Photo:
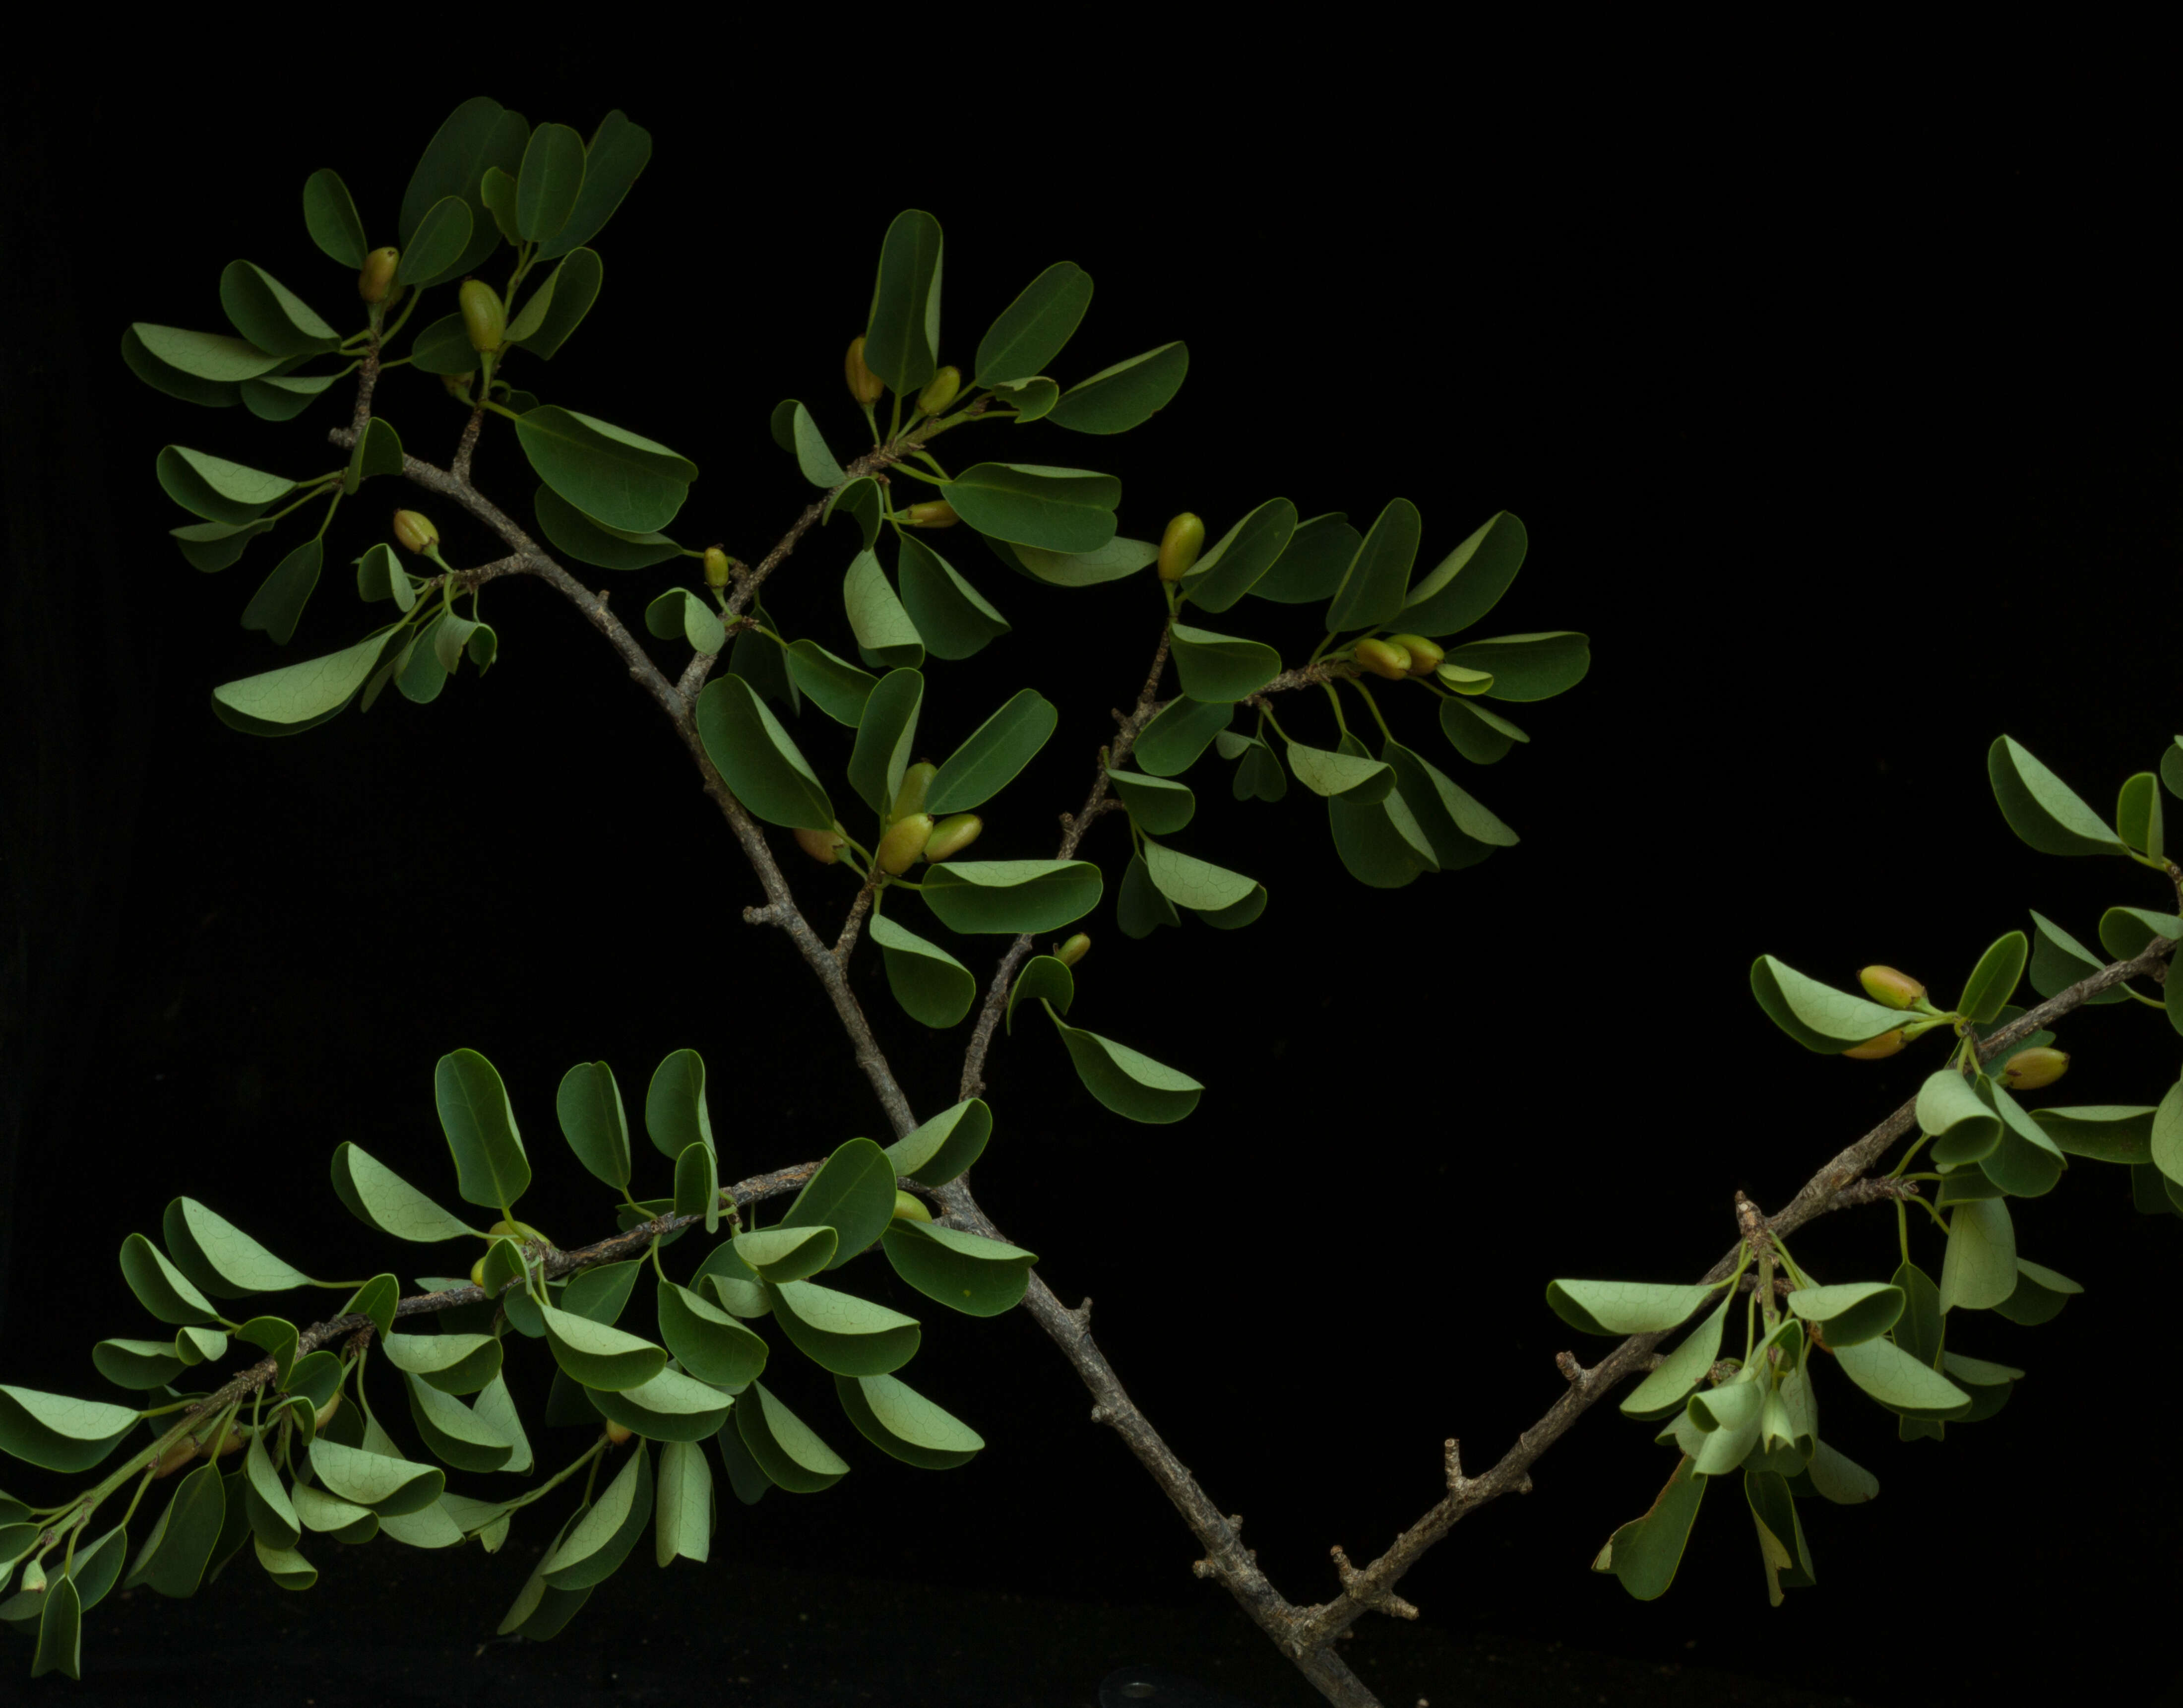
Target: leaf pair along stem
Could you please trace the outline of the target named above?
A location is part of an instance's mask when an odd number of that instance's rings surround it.
[[[1530,1465],[1617,1382],[1658,1363],[1653,1349],[1675,1329],[1634,1335],[1588,1368],[1565,1351],[1556,1359],[1568,1388],[1483,1476],[1466,1477],[1455,1438],[1442,1444],[1443,1496],[1378,1558],[1358,1568],[1337,1545],[1330,1551],[1341,1588],[1329,1601],[1305,1607],[1286,1600],[1267,1578],[1240,1538],[1241,1516],[1221,1513],[1129,1396],[1089,1331],[1091,1299],[1069,1310],[1033,1271],[1023,1302],[1093,1394],[1092,1421],[1114,1427],[1207,1550],[1192,1569],[1217,1580],[1329,1701],[1345,1708],[1379,1708],[1377,1700],[1334,1650],[1334,1642],[1369,1610],[1414,1618],[1417,1611],[1392,1591],[1407,1571],[1467,1513],[1508,1492],[1529,1492]],[[715,657],[702,654],[671,683],[608,608],[606,593],[590,591],[469,482],[468,466],[482,412],[474,412],[450,470],[404,454],[403,473],[416,485],[456,502],[497,533],[510,555],[462,575],[472,582],[519,573],[546,581],[583,614],[669,719],[757,876],[765,901],[744,910],[744,921],[783,929],[828,995],[863,1072],[899,1139],[919,1123],[849,985],[847,967],[873,887],[862,887],[836,944],[824,942],[798,907],[761,828],[723,781],[700,741],[693,708]],[[1914,1098],[1819,1169],[1782,1210],[1761,1222],[1767,1232],[1786,1234],[1826,1212],[1875,1200],[1875,1183],[1859,1177],[1916,1122]],[[1119,804],[1109,792],[1107,768],[1122,760],[1160,706],[1157,692],[1170,653],[1170,615],[1139,698],[1102,759],[1083,810],[1064,816],[1058,858],[1071,858],[1092,824]],[[1980,1057],[1987,1058],[2112,986],[2158,969],[2175,945],[2158,937],[2138,957],[2103,968],[1979,1043]],[[965,1053],[959,1095],[975,1096],[1014,972],[1033,946],[1028,933],[1015,938],[1000,959]],[[825,514],[825,499],[809,504],[759,565],[739,576],[725,605],[730,620],[751,609],[758,587]],[[650,1224],[555,1261],[558,1273],[627,1255],[688,1216]],[[950,1224],[992,1238],[1004,1238],[960,1177],[935,1190]],[[875,474],[917,450],[916,432],[875,448],[846,468],[846,479]],[[328,435],[335,444],[352,448],[368,419],[376,352],[364,362],[353,426]],[[1296,689],[1354,670],[1345,662],[1285,672],[1260,693]],[[464,1301],[474,1288],[401,1302],[403,1315]],[[1741,1238],[1702,1279],[1716,1282],[1734,1271]],[[355,1325],[346,1321],[310,1330],[330,1339]],[[782,1171],[800,1180],[816,1164]]]

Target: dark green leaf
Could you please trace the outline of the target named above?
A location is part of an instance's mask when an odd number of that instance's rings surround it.
[[[768,1357],[767,1342],[699,1294],[662,1278],[657,1287],[657,1308],[662,1338],[669,1350],[692,1376],[714,1387],[730,1391],[742,1389],[762,1372]]]
[[[2117,1164],[2143,1164],[2151,1162],[2151,1138],[2156,1110],[2152,1106],[2094,1105],[2033,1110],[2033,1118],[2064,1153]]]
[[[1180,696],[1168,703],[1145,727],[1128,754],[1143,771],[1158,777],[1174,777],[1190,769],[1219,732],[1227,728],[1235,715],[1233,704],[1203,702]]]
[[[597,1411],[649,1440],[694,1442],[712,1437],[722,1427],[734,1397],[680,1371],[666,1368],[642,1385],[626,1390],[586,1390],[584,1397]]]
[[[2053,997],[2106,965],[2069,933],[2035,910],[2030,913],[2035,925],[2030,971],[2033,988],[2043,997]],[[2130,1000],[2126,988],[2114,985],[2087,999],[2087,1005],[2106,1004]]]
[[[875,910],[868,926],[872,941],[881,949],[890,989],[904,1011],[923,1026],[937,1029],[951,1028],[964,1019],[976,999],[977,981],[966,967],[943,949],[902,926]]]
[[[848,477],[826,444],[816,424],[804,405],[797,401],[790,413],[788,426],[791,445],[804,477],[814,485],[828,491],[842,485]]]
[[[295,491],[297,483],[270,474],[182,447],[171,445],[162,448],[154,468],[162,489],[182,508],[208,520],[235,526],[253,522],[262,510]]]
[[[591,1588],[611,1576],[632,1551],[651,1516],[653,1490],[648,1443],[640,1439],[631,1447],[629,1458],[614,1478],[540,1568],[549,1587],[567,1592]]]
[[[537,487],[533,503],[540,527],[550,542],[565,554],[589,565],[618,570],[643,569],[680,555],[680,548],[665,534],[655,531],[640,533],[610,528],[577,509],[548,487]]]
[[[798,1351],[835,1375],[858,1377],[889,1373],[907,1363],[917,1349],[922,1333],[914,1320],[870,1301],[803,1280],[767,1283],[775,1299],[775,1320]]]
[[[1117,923],[1125,936],[1140,940],[1161,926],[1179,926],[1180,917],[1173,905],[1153,883],[1142,854],[1133,854],[1127,866],[1117,901]]]
[[[522,348],[547,360],[553,359],[587,314],[598,297],[603,280],[603,262],[598,255],[590,248],[580,248],[569,253],[527,302],[515,325]]]
[[[714,1145],[705,1098],[705,1065],[701,1054],[694,1049],[682,1048],[664,1058],[648,1084],[645,1111],[646,1127],[658,1150],[670,1159],[679,1158],[689,1145],[699,1143],[710,1150]]]
[[[853,787],[875,812],[884,818],[890,811],[910,760],[924,692],[924,678],[914,669],[895,669],[881,678],[868,696],[847,771]]]
[[[409,240],[402,245],[395,276],[397,285],[419,290],[448,281],[464,270],[468,253],[481,246],[488,251],[498,242],[497,226],[489,215],[480,218],[481,195],[475,205],[459,197],[448,195],[428,208]]]
[[[1555,696],[1575,686],[1589,671],[1589,637],[1568,631],[1505,636],[1470,643],[1447,649],[1446,665],[1481,672],[1491,676],[1491,685],[1482,691],[1497,700],[1532,703]]]
[[[1500,599],[1520,568],[1527,549],[1527,532],[1519,519],[1504,510],[1490,519],[1410,588],[1396,626],[1403,631],[1437,637],[1459,632],[1480,620]]]
[[[1187,345],[1174,341],[1101,370],[1067,389],[1045,418],[1072,431],[1100,435],[1119,433],[1137,426],[1166,405],[1179,390],[1188,369]]]
[[[936,370],[944,238],[939,221],[928,213],[912,209],[897,215],[886,234],[865,337],[864,358],[867,365],[896,392],[905,396],[919,391]]]
[[[549,123],[538,125],[530,134],[516,179],[515,221],[519,235],[525,242],[542,242],[558,235],[574,214],[586,175],[586,150],[581,135],[569,125]]]
[[[845,575],[843,587],[845,605],[861,659],[868,665],[915,670],[924,662],[925,648],[922,639],[895,593],[875,554],[864,549],[853,558]]]
[[[936,657],[953,660],[972,656],[1000,635],[1008,631],[1010,625],[945,559],[914,536],[902,537],[899,561],[900,597],[907,615],[928,650]]]
[[[1421,533],[1421,519],[1414,505],[1404,498],[1391,499],[1364,537],[1328,606],[1325,622],[1330,633],[1389,625],[1402,606]]]
[[[647,163],[653,148],[650,132],[628,120],[619,108],[609,112],[590,141],[586,150],[583,182],[573,211],[557,234],[540,245],[538,259],[551,259],[588,244],[607,224]]]
[[[471,1233],[468,1226],[355,1145],[345,1141],[334,1152],[331,1168],[334,1189],[352,1214],[368,1226],[397,1238],[430,1243]]]
[[[572,1379],[587,1388],[619,1390],[636,1388],[664,1370],[667,1355],[664,1349],[618,1328],[550,1305],[539,1307],[547,1343],[558,1364]]]
[[[1092,277],[1074,263],[1063,260],[1047,267],[995,320],[979,342],[973,372],[965,380],[965,389],[1042,375],[1077,329],[1092,297]]]
[[[1229,609],[1244,595],[1254,590],[1298,533],[1295,506],[1286,498],[1275,498],[1261,504],[1233,526],[1197,562],[1182,580],[1182,591],[1198,609],[1218,613]]]
[[[2075,793],[2012,738],[2005,735],[1996,738],[1988,754],[1988,775],[2004,818],[2019,837],[2041,853],[2066,855],[2125,854],[2124,846]]]
[[[1363,542],[1363,535],[1347,523],[1344,513],[1327,513],[1297,524],[1284,550],[1250,590],[1257,597],[1283,604],[1317,604],[1331,599]]]
[[[997,1316],[1019,1304],[1026,1288],[1029,1269],[1038,1260],[1036,1255],[1003,1242],[937,1225],[903,1219],[892,1222],[883,1239],[886,1254],[897,1275],[918,1291],[957,1311],[976,1316]]]
[[[1057,1012],[1065,1015],[1074,999],[1074,977],[1068,966],[1054,957],[1044,954],[1027,960],[1008,995],[1005,1019],[1007,1029],[1012,1034],[1014,1015],[1019,1004],[1026,1000],[1042,999],[1054,1005]]]
[[[2115,822],[2118,833],[2125,843],[2157,861],[2164,858],[2164,818],[2158,781],[2152,772],[2141,772],[2126,780],[2119,793]]]
[[[575,1065],[564,1075],[557,1092],[555,1112],[571,1149],[590,1172],[618,1190],[625,1190],[630,1179],[631,1162],[625,1116],[612,1070],[604,1060]]]
[[[514,429],[530,465],[547,486],[584,513],[608,526],[639,533],[663,528],[678,513],[697,473],[696,466],[661,444],[588,415],[547,404],[519,416]]]
[[[932,1188],[946,1183],[968,1170],[981,1154],[993,1126],[989,1107],[980,1099],[966,1099],[936,1115],[886,1149],[885,1154],[895,1173]]]
[[[1069,555],[1095,553],[1112,541],[1117,530],[1114,511],[1121,498],[1121,482],[1114,476],[1078,469],[987,461],[972,465],[947,485],[942,494],[965,522],[982,533],[1018,546]]]
[[[1183,784],[1122,770],[1111,770],[1107,773],[1111,785],[1141,832],[1156,834],[1170,834],[1183,828],[1193,816],[1195,803],[1193,793]]]
[[[442,1057],[436,1068],[435,1096],[441,1122],[458,1170],[459,1195],[474,1205],[509,1210],[530,1184],[530,1171],[502,1079],[490,1062],[479,1053],[464,1048]]]
[[[1439,719],[1441,732],[1462,756],[1475,764],[1491,764],[1506,755],[1514,742],[1529,742],[1529,736],[1509,721],[1482,706],[1464,699],[1450,698],[1441,701]]]
[[[305,356],[330,351],[340,343],[340,335],[297,297],[255,264],[236,259],[222,270],[219,289],[223,309],[241,336],[258,348],[279,358]]]
[[[196,1324],[216,1321],[218,1314],[202,1294],[144,1235],[133,1233],[125,1238],[119,1257],[125,1278],[141,1305],[158,1321],[174,1325]]]
[[[1014,545],[987,535],[980,535],[995,556],[1004,565],[1029,579],[1055,586],[1079,588],[1124,579],[1139,573],[1156,560],[1159,550],[1157,543],[1117,537],[1094,551],[1080,554],[1058,553],[1028,546]]]
[[[1771,1020],[1805,1048],[1818,1053],[1834,1054],[1877,1038],[1903,1023],[1900,1011],[1843,993],[1797,972],[1770,955],[1762,955],[1753,962],[1750,976],[1754,996]]]
[[[1039,752],[1058,724],[1057,709],[1033,688],[1019,692],[976,729],[941,765],[928,790],[925,810],[937,816],[968,810],[985,804],[1007,786]]]
[[[495,166],[512,176],[519,172],[530,129],[520,114],[506,110],[490,97],[476,97],[460,104],[430,140],[406,188],[399,213],[397,241],[404,251],[403,282],[429,287],[476,268],[498,244],[498,232],[489,219],[479,219],[479,231],[445,264],[422,276],[408,273],[406,267],[428,212],[444,198],[460,198],[475,214],[484,213],[480,191],[484,172]]]
[[[1209,702],[1236,702],[1258,692],[1281,672],[1280,656],[1274,648],[1259,643],[1202,630],[1177,622],[1171,626],[1174,654],[1183,690],[1191,699]]]
[[[85,1472],[102,1462],[137,1422],[139,1415],[133,1409],[0,1383],[0,1451],[45,1469],[70,1474]]]
[[[1685,1454],[1663,1490],[1646,1515],[1617,1527],[1592,1563],[1592,1571],[1614,1573],[1634,1598],[1645,1601],[1659,1598],[1672,1583],[1709,1479],[1695,1475],[1695,1460]]]
[[[337,264],[360,271],[365,264],[368,253],[366,232],[350,193],[340,175],[331,168],[323,168],[313,173],[305,183],[303,201],[307,230],[318,248]]]
[[[2021,931],[2012,931],[1997,940],[1984,953],[1967,983],[1955,1009],[1981,1026],[1994,1021],[2020,980],[2028,953],[2028,941]]]
[[[767,1390],[762,1382],[754,1382],[733,1409],[732,1418],[743,1447],[771,1483],[796,1493],[816,1493],[830,1487],[850,1469],[814,1432]]]
[[[777,1226],[782,1227],[826,1227],[836,1230],[839,1243],[828,1268],[836,1268],[870,1247],[892,1219],[896,1174],[892,1162],[878,1145],[859,1137],[840,1145],[805,1186]]]
[[[702,1215],[707,1234],[717,1232],[719,1217],[719,1186],[717,1158],[710,1144],[692,1143],[677,1158],[675,1173],[674,1208],[677,1215]]]
[[[322,560],[321,542],[315,537],[302,542],[286,555],[255,593],[242,614],[242,627],[264,631],[279,645],[288,643],[319,575]]]
[[[701,693],[697,710],[700,737],[706,753],[742,804],[761,821],[784,827],[825,831],[832,829],[836,815],[826,793],[794,742],[747,682],[731,671],[716,677]]]
[[[786,670],[800,688],[830,718],[853,729],[859,728],[866,704],[879,679],[834,654],[808,638],[792,643],[781,654]]]
[[[1053,860],[955,861],[931,869],[922,882],[923,899],[946,926],[958,932],[1012,934],[1051,931],[1079,920],[1096,907],[1103,887],[1098,868],[1088,862]]]
[[[1048,1004],[1042,1003],[1059,1032],[1080,1080],[1103,1105],[1128,1119],[1147,1124],[1165,1124],[1184,1119],[1194,1110],[1204,1088],[1199,1082],[1127,1046],[1064,1023]]]

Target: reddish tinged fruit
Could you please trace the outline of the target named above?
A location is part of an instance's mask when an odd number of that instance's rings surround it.
[[[1864,1043],[1842,1052],[1848,1058],[1860,1060],[1878,1060],[1893,1056],[1905,1047],[1906,1040],[1902,1028],[1897,1028]]]
[[[630,1439],[634,1433],[628,1427],[609,1420],[605,1426],[605,1433],[610,1444],[619,1447]]]
[[[1354,659],[1360,666],[1389,680],[1400,681],[1411,675],[1412,655],[1406,649],[1385,640],[1369,638],[1358,642],[1353,650]]]
[[[1193,513],[1184,512],[1171,519],[1164,533],[1158,559],[1158,572],[1163,581],[1177,582],[1194,566],[1203,547],[1206,532],[1203,522]]]
[[[859,406],[867,409],[877,403],[884,393],[884,383],[864,363],[865,338],[860,336],[850,342],[845,359],[845,378],[853,398]]]
[[[900,876],[920,858],[934,828],[934,820],[930,815],[915,811],[897,820],[880,842],[875,858],[881,871],[891,876]]]
[[[832,831],[820,832],[798,827],[792,832],[799,846],[808,855],[822,864],[831,865],[837,862],[840,850],[846,840],[840,833]]]
[[[2008,1061],[1998,1076],[2005,1088],[2012,1091],[2037,1090],[2054,1082],[2066,1072],[2070,1059],[2068,1054],[2048,1047],[2035,1047],[2019,1052]]]
[[[440,538],[436,527],[429,518],[415,510],[397,510],[394,519],[394,531],[397,542],[412,553],[422,554],[436,546]]]
[[[1890,966],[1874,965],[1861,969],[1858,978],[1870,999],[1896,1010],[1908,1010],[1927,993],[1925,985]]]

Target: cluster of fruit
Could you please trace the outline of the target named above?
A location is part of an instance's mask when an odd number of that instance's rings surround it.
[[[1859,982],[1872,1000],[1901,1011],[1916,1011],[1927,1018],[1891,1030],[1841,1053],[1852,1060],[1881,1060],[1899,1053],[1912,1038],[1937,1026],[1948,1026],[1960,1033],[1967,1024],[1960,1014],[1941,1011],[1927,999],[1925,986],[1904,973],[1883,965],[1860,969]],[[2042,1045],[2019,1050],[2008,1059],[1997,1077],[2009,1091],[2036,1090],[2054,1083],[2066,1071],[2070,1060],[2068,1053]]]

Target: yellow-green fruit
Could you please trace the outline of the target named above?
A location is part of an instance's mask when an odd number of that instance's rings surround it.
[[[798,827],[793,830],[794,837],[800,848],[809,856],[822,864],[830,865],[837,863],[839,849],[844,845],[844,837],[836,832],[820,832]]]
[[[954,526],[960,519],[950,503],[943,500],[930,500],[914,503],[908,508],[904,519],[908,526],[920,527],[943,527]]]
[[[485,281],[472,278],[464,281],[458,292],[458,302],[466,331],[474,348],[481,353],[497,351],[502,346],[506,323],[506,309],[497,292]]]
[[[471,1284],[482,1288],[485,1284],[486,1258],[480,1256],[473,1266],[470,1273]]]
[[[1874,1000],[1897,1010],[1907,1010],[1925,995],[1926,987],[1890,966],[1873,965],[1861,969],[1858,976],[1864,988]]]
[[[34,1559],[25,1566],[20,1573],[19,1586],[22,1593],[42,1594],[47,1588],[47,1575],[42,1561]]]
[[[1906,1041],[1902,1029],[1897,1028],[1864,1043],[1842,1052],[1847,1058],[1859,1060],[1880,1060],[1892,1056],[1905,1047]]]
[[[616,1446],[623,1444],[630,1438],[634,1432],[626,1426],[609,1420],[605,1426],[605,1433],[610,1444]]]
[[[930,782],[939,768],[930,761],[921,761],[908,766],[898,790],[888,818],[890,824],[908,815],[922,812]]]
[[[542,1232],[529,1224],[518,1221],[503,1220],[495,1222],[489,1231],[492,1235],[508,1237],[518,1240],[552,1246],[553,1243]]]
[[[1087,933],[1079,932],[1074,935],[1059,948],[1055,957],[1065,966],[1073,966],[1080,961],[1088,952],[1092,941]]]
[[[1432,674],[1445,659],[1445,649],[1434,641],[1418,635],[1403,633],[1387,637],[1387,644],[1407,652],[1410,659],[1408,673],[1413,676],[1423,676]]]
[[[892,1214],[894,1219],[910,1220],[929,1222],[933,1219],[930,1210],[924,1202],[914,1194],[898,1188],[897,1192],[895,1205]]]
[[[716,591],[726,588],[730,579],[730,559],[722,549],[715,546],[706,548],[703,558],[704,576],[708,587]]]
[[[2067,1053],[2047,1047],[2036,1047],[2020,1052],[2008,1060],[1999,1076],[2003,1085],[2011,1091],[2040,1089],[2054,1082],[2066,1072],[2070,1058]]]
[[[897,820],[880,842],[875,856],[880,870],[891,876],[899,876],[919,860],[935,825],[931,816],[919,811]]]
[[[976,840],[982,829],[982,819],[975,814],[960,814],[939,821],[924,846],[923,857],[929,864],[943,861],[961,852]]]
[[[927,414],[936,414],[943,411],[953,402],[960,389],[961,376],[957,367],[950,365],[941,367],[919,392],[917,406],[919,412]]]
[[[399,259],[399,249],[390,246],[375,250],[368,255],[358,276],[358,287],[360,297],[366,303],[377,304],[385,302],[392,286]]]
[[[1185,512],[1173,517],[1164,530],[1158,559],[1158,574],[1164,581],[1178,582],[1195,565],[1203,548],[1206,532],[1204,524],[1195,514]]]
[[[314,1427],[322,1431],[332,1416],[339,1410],[343,1396],[338,1391],[314,1415]]]
[[[865,338],[860,336],[851,342],[845,359],[845,378],[854,399],[860,407],[869,408],[878,402],[883,394],[885,384],[865,364],[864,358]]]
[[[1368,638],[1356,643],[1353,654],[1359,665],[1389,680],[1403,680],[1411,674],[1412,656],[1406,649],[1381,639]]]
[[[440,537],[436,527],[429,518],[418,512],[405,509],[397,511],[394,520],[394,531],[397,542],[411,552],[421,554],[438,543]]]

